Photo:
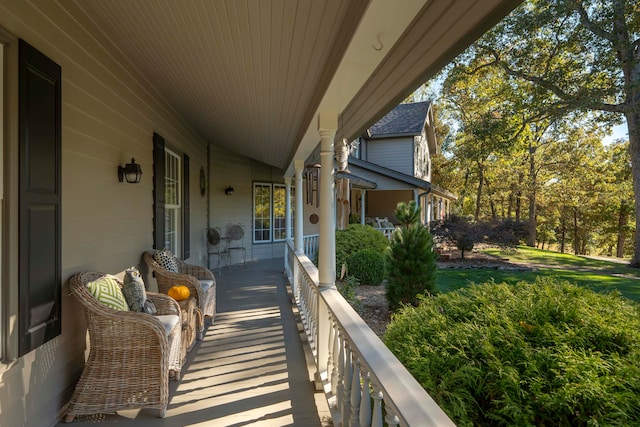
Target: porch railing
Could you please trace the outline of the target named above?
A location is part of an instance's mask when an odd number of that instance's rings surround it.
[[[319,234],[309,235],[303,236],[303,246],[304,252],[311,261],[314,261],[318,254]]]
[[[395,227],[375,227],[375,229],[381,232],[389,240],[391,240],[392,235],[395,230]]]
[[[333,412],[336,425],[362,427],[366,426],[381,427],[385,424],[389,426],[424,426],[451,427],[455,425],[429,395],[359,316],[334,286],[319,286],[318,271],[306,254],[296,253],[290,240],[286,244],[286,258],[285,263],[292,289],[308,339],[314,355],[316,370],[316,382],[322,384]]]

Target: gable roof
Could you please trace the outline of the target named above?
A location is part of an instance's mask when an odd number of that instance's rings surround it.
[[[404,183],[418,188],[427,189],[431,188],[431,183],[429,182],[385,167],[356,158],[350,158],[349,161],[350,165],[356,166],[373,173],[386,177],[391,178]]]
[[[369,128],[367,133],[370,138],[380,137],[394,135],[420,135],[424,126],[425,121],[430,105],[429,101],[422,102],[399,104],[376,123]]]

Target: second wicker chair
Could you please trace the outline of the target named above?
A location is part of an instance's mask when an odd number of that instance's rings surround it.
[[[166,294],[173,285],[181,284],[188,287],[192,295],[196,300],[198,308],[201,310],[203,317],[208,317],[211,324],[213,324],[216,311],[216,281],[212,272],[208,269],[204,267],[186,263],[176,258],[177,272],[170,271],[159,264],[154,258],[155,251],[146,251],[143,256],[145,262],[149,269],[153,274],[157,281],[159,292]]]

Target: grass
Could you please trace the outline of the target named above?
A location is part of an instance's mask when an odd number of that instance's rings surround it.
[[[447,292],[467,286],[471,283],[481,284],[490,281],[497,283],[516,283],[522,281],[528,281],[532,282],[538,277],[550,277],[561,280],[565,280],[578,285],[600,291],[618,291],[627,298],[640,302],[640,270],[628,267],[624,264],[603,260],[589,258],[526,247],[518,247],[517,251],[506,255],[495,249],[489,249],[482,252],[501,258],[508,258],[510,263],[519,264],[534,264],[534,271],[521,271],[482,269],[440,269],[437,274],[437,289],[441,292]]]

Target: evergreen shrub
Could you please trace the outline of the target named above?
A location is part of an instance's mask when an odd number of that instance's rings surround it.
[[[426,293],[434,293],[437,267],[436,262],[437,253],[433,250],[433,239],[427,228],[420,224],[420,208],[412,201],[408,203],[399,203],[394,213],[402,225],[393,232],[390,244],[390,249],[387,253],[388,279],[386,286],[386,295],[390,309],[394,310],[404,304],[417,304],[419,295]]]
[[[362,249],[353,254],[348,260],[347,267],[348,275],[356,277],[362,285],[376,286],[381,284],[384,279],[385,271],[385,256],[376,250],[370,249]]]
[[[379,231],[370,226],[359,224],[350,224],[346,230],[336,230],[336,271],[339,276],[343,264],[347,264],[350,257],[358,251],[364,249],[371,249],[383,255],[389,246],[388,239]]]
[[[487,283],[432,297],[423,297],[418,307],[406,306],[394,317],[385,334],[384,342],[458,426],[640,426],[640,305],[615,293],[603,294],[550,278],[540,278],[534,283],[522,282],[516,285]]]

